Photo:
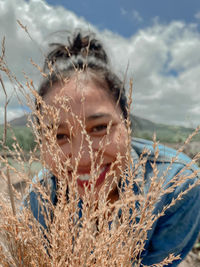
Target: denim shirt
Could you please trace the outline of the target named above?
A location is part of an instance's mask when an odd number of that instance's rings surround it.
[[[200,186],[198,185],[194,187],[183,196],[181,200],[176,201],[175,205],[166,210],[165,215],[156,220],[151,230],[148,231],[148,238],[145,244],[145,250],[141,253],[142,260],[142,264],[147,265],[151,265],[160,262],[170,254],[180,255],[181,259],[173,262],[173,263],[166,266],[176,267],[192,248],[200,230]],[[133,162],[136,163],[145,148],[149,150],[144,173],[145,185],[144,191],[147,195],[151,182],[151,178],[153,175],[152,163],[154,163],[155,161],[158,172],[158,178],[162,176],[170,165],[169,171],[166,173],[164,185],[168,185],[172,178],[178,174],[186,165],[191,162],[191,159],[181,152],[172,165],[171,162],[172,158],[176,156],[176,151],[163,145],[159,145],[159,156],[155,159],[155,153],[152,142],[143,139],[133,138],[132,143],[132,154]],[[176,199],[179,193],[187,189],[189,185],[199,181],[199,177],[198,167],[194,164],[189,167],[191,168],[184,171],[183,175],[189,175],[194,172],[198,172],[195,178],[189,179],[176,188],[173,192],[164,195],[155,206],[154,213],[156,214],[163,210],[163,207],[171,203],[172,199]],[[25,199],[25,205],[27,205],[29,198],[31,210],[34,216],[44,228],[46,228],[44,216],[42,214],[38,201],[38,193],[35,192],[32,186],[29,191],[29,197]],[[33,183],[39,182],[43,184],[44,178],[42,177],[47,176],[50,187],[51,200],[55,206],[56,204],[56,178],[49,173],[48,170],[43,169],[39,174]]]

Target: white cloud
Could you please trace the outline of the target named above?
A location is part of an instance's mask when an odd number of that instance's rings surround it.
[[[131,19],[132,20],[137,23],[141,23],[143,20],[143,19],[138,11],[134,9],[132,10],[128,10],[122,7],[121,6],[120,11],[122,16],[126,16],[126,17]]]
[[[30,63],[30,59],[39,64],[42,65],[47,44],[53,41],[52,35],[50,34],[59,30],[63,30],[62,38],[67,38],[67,32],[72,31],[76,28],[84,28],[88,30],[93,30],[93,26],[88,23],[83,19],[78,17],[72,12],[68,11],[61,7],[52,7],[46,4],[45,1],[39,0],[32,0],[28,2],[23,0],[0,0],[0,42],[5,35],[6,40],[5,44],[6,52],[6,60],[11,71],[17,78],[20,82],[24,83],[24,72],[35,81],[36,86],[40,78],[39,71]],[[16,88],[16,84],[8,81],[3,74],[3,78],[9,95],[14,94],[13,101],[9,105],[8,119],[13,118],[14,114],[18,115],[18,112],[11,112],[16,104],[22,113],[17,97],[14,93],[14,88]],[[0,87],[0,109],[4,104],[4,95]],[[30,36],[18,25],[17,20],[19,20],[27,29],[30,34]],[[0,124],[3,120],[3,114],[1,111],[0,116]]]
[[[194,107],[199,106],[200,100],[199,88],[200,80],[200,63],[198,49],[200,42],[200,34],[193,25],[188,25],[181,22],[173,22],[168,25],[161,25],[157,24],[141,31],[129,39],[118,39],[118,43],[115,39],[107,40],[113,48],[113,64],[117,70],[125,69],[129,60],[129,77],[133,75],[134,81],[134,105],[133,109],[135,113],[158,122],[172,124],[191,125],[191,121],[188,122],[187,118],[192,118],[194,126],[200,124],[200,113],[192,111]]]
[[[132,10],[132,13],[131,11],[133,19],[137,22],[139,22],[139,23],[143,21],[143,19],[137,10]]]
[[[198,20],[200,19],[200,11],[196,13],[194,17]]]
[[[151,120],[170,124],[195,125],[200,124],[200,112],[199,108],[200,98],[199,88],[200,80],[200,58],[198,50],[200,43],[200,35],[196,26],[197,25],[174,21],[167,25],[161,24],[156,20],[153,26],[144,29],[129,38],[124,38],[107,30],[99,33],[99,35],[111,56],[113,69],[123,78],[128,64],[128,73],[127,81],[133,76],[134,88],[133,96],[134,102],[133,111],[137,114]],[[78,27],[93,30],[97,32],[99,31],[83,19],[78,17],[73,13],[61,7],[51,7],[41,0],[33,0],[28,2],[23,0],[0,0],[0,38],[6,35],[6,54],[8,65],[20,81],[24,82],[22,70],[32,77],[36,84],[38,84],[39,78],[39,73],[29,62],[31,58],[41,65],[43,61],[45,51],[44,47],[52,38],[51,33],[60,30],[72,30]],[[16,113],[16,117],[22,111],[18,103],[15,95],[9,106],[9,118],[11,119]],[[16,19],[20,19],[23,25],[26,25],[34,41],[32,41],[22,29],[16,24]],[[0,124],[3,119],[2,109],[4,102],[1,87],[0,90]],[[11,95],[13,88],[9,81],[5,80],[6,86]],[[68,38],[65,36],[62,34],[59,38]]]
[[[127,10],[122,7],[121,6],[120,11],[122,16],[128,15],[126,14],[128,13]]]

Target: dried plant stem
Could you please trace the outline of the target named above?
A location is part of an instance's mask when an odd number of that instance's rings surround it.
[[[16,141],[11,150],[6,147],[8,136],[7,110],[10,100],[1,76],[0,83],[5,96],[4,115],[4,131],[3,142],[0,142],[4,149],[0,159],[6,171],[1,173],[7,182],[11,205],[4,196],[0,201],[0,266],[49,266],[107,266],[111,267],[122,266],[143,266],[142,257],[149,231],[157,220],[178,201],[196,186],[199,182],[191,183],[198,175],[199,170],[194,170],[191,174],[191,166],[200,158],[200,153],[195,156],[192,161],[184,166],[170,181],[171,185],[166,187],[168,173],[187,143],[198,133],[199,128],[188,138],[166,168],[161,174],[157,165],[159,157],[159,145],[154,134],[152,150],[154,158],[150,158],[151,150],[145,147],[135,160],[132,149],[131,121],[130,117],[132,98],[133,81],[130,82],[127,113],[128,117],[125,123],[127,127],[126,155],[117,154],[115,160],[111,165],[106,177],[111,178],[117,185],[118,199],[111,202],[109,195],[112,186],[105,182],[97,196],[94,188],[103,164],[107,149],[111,142],[110,136],[112,121],[107,125],[107,131],[100,141],[97,149],[93,145],[91,137],[87,131],[85,120],[80,119],[71,107],[70,99],[57,96],[54,105],[48,105],[35,89],[32,80],[24,74],[26,81],[26,87],[21,84],[8,68],[5,60],[5,37],[2,43],[2,52],[0,58],[0,68],[8,77],[10,82],[15,85],[25,97],[34,117],[31,123],[37,144],[41,151],[40,163],[45,167],[31,182],[32,178],[25,168],[27,162],[22,149]],[[60,111],[63,115],[70,112],[74,123],[66,123],[70,133],[68,143],[72,151],[72,140],[76,124],[80,128],[81,137],[75,161],[72,165],[71,158],[67,156],[57,143],[58,122],[60,118]],[[85,187],[85,194],[81,202],[79,195],[77,184],[79,164],[86,144],[88,150],[91,164],[90,173],[91,187]],[[17,194],[11,183],[11,172],[26,179],[27,184],[30,185],[28,194],[24,199],[24,206],[23,210],[15,209],[18,199],[21,204],[21,194]],[[189,183],[188,187],[177,195],[168,203],[163,202],[162,210],[154,214],[155,206],[165,194],[171,193],[185,182]],[[170,254],[163,261],[151,266],[165,266],[180,258],[178,256]],[[151,163],[152,173],[148,190],[146,190],[146,165]],[[20,168],[10,165],[7,158],[7,153],[21,166]],[[19,25],[29,36],[34,43],[34,41],[29,34],[27,28],[18,20]],[[45,162],[45,154],[52,158],[51,165]],[[32,64],[45,76],[40,67],[31,60]],[[30,157],[28,164],[36,160],[29,152]],[[43,108],[37,110],[32,95],[36,100],[37,105]],[[81,102],[85,111],[84,98],[82,96]],[[37,209],[35,215],[32,209],[33,204]],[[53,72],[53,67],[49,64],[49,70]],[[138,191],[133,190],[133,185],[137,187]],[[114,170],[116,165],[119,173]],[[122,181],[119,187],[119,177]],[[43,139],[46,146],[42,145]],[[54,171],[56,178],[52,175]],[[64,86],[64,77],[62,81]]]
[[[2,79],[0,75],[0,82],[3,89],[4,95],[5,93],[5,97],[4,114],[4,128],[3,143],[3,147],[7,146],[6,145],[7,135],[7,107],[9,103],[9,101],[7,93]],[[10,198],[12,209],[13,215],[16,215],[16,210],[14,202],[14,197],[11,182],[9,168],[7,168],[6,171],[7,180],[8,190]]]

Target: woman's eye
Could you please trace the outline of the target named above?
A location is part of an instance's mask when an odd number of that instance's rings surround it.
[[[97,131],[97,133],[103,131],[107,130],[107,124],[102,124],[104,125],[99,125],[92,128],[92,132],[96,133]]]
[[[57,141],[64,141],[62,142],[67,141],[69,140],[69,136],[65,134],[57,134],[56,137]]]

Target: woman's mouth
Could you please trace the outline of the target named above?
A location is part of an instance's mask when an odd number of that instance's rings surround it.
[[[81,174],[83,175],[79,175],[77,181],[78,185],[83,188],[86,187],[90,189],[91,183],[92,185],[91,179],[91,175],[89,174]],[[110,164],[106,165],[100,169],[100,174],[97,180],[96,181],[95,187],[97,187],[104,182],[106,175],[106,174],[109,170],[110,168]]]

